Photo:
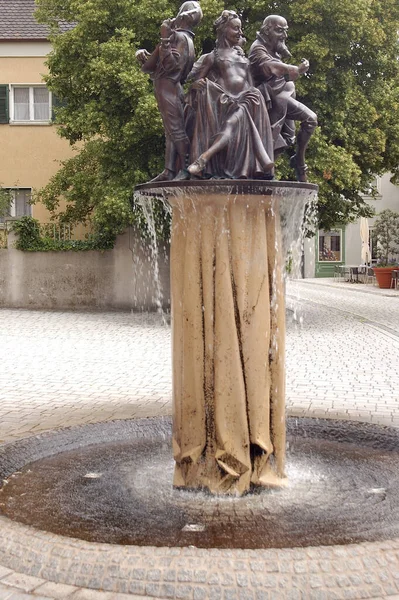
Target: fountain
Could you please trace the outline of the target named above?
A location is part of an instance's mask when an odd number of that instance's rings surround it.
[[[292,80],[309,67],[306,60],[298,67],[278,62],[282,73],[274,74],[288,89],[288,100],[276,95],[275,103],[284,115],[270,119],[263,93],[252,85],[250,65],[241,48],[242,35],[241,22],[234,11],[224,11],[215,23],[217,39],[214,51],[201,57],[187,75],[187,60],[182,73],[172,58],[174,49],[179,51],[188,26],[199,23],[201,12],[196,2],[183,5],[176,20],[163,23],[161,42],[152,56],[140,49],[137,54],[144,71],[152,73],[156,85],[156,95],[165,126],[167,145],[165,170],[150,183],[137,186],[138,196],[160,197],[172,206],[171,267],[173,351],[173,450],[176,463],[174,481],[176,487],[205,488],[214,493],[245,493],[253,486],[280,486],[285,484],[285,446],[284,363],[285,309],[283,289],[284,256],[294,240],[282,238],[282,232],[294,229],[299,238],[305,207],[316,196],[317,186],[304,182],[306,171],[304,156],[310,129],[306,121],[307,136],[297,153],[296,170],[302,182],[274,182],[274,155],[288,117],[295,116],[290,102],[298,104],[293,96]],[[253,47],[253,70],[260,81],[272,59],[263,56],[266,46],[258,41]],[[281,51],[273,36],[284,39],[287,25],[280,16],[265,20],[273,44]],[[184,109],[179,105],[181,80],[187,78],[192,83]],[[169,98],[176,100],[171,111]]]
[[[265,598],[274,585],[275,598],[316,598],[320,584],[301,575],[309,559],[308,546],[370,542],[371,553],[380,541],[399,536],[398,431],[364,424],[311,419],[285,419],[284,358],[285,332],[284,275],[286,256],[298,245],[306,208],[314,202],[318,187],[306,181],[305,149],[316,123],[316,115],[295,100],[294,80],[310,67],[305,59],[299,66],[283,64],[281,57],[290,55],[285,45],[287,22],[276,14],[266,18],[247,59],[242,50],[241,22],[235,12],[225,10],[216,22],[216,50],[194,62],[191,28],[199,23],[202,13],[197,1],[184,2],[175,20],[166,20],[161,27],[161,42],[152,54],[140,49],[136,57],[152,76],[166,134],[165,170],[151,181],[136,187],[136,198],[144,205],[158,197],[172,208],[171,267],[173,367],[173,421],[162,417],[93,424],[46,433],[0,447],[0,562],[14,569],[16,557],[27,556],[17,565],[24,573],[74,585],[159,597],[206,598],[206,585],[223,584],[226,597],[236,597],[236,584],[229,579],[229,569],[237,572],[238,585],[244,587],[246,579]],[[292,140],[294,120],[300,121],[296,154],[290,159],[298,181],[288,182],[274,180],[274,159]],[[342,549],[323,548],[327,576]],[[323,583],[340,598],[342,583],[329,580]],[[185,102],[181,83],[186,77],[193,83]],[[358,574],[369,576],[369,563],[357,561]],[[263,549],[259,555],[245,553],[244,549]],[[214,587],[215,597],[222,597],[222,589]],[[31,527],[37,544],[31,549]],[[273,550],[281,547],[276,560]]]

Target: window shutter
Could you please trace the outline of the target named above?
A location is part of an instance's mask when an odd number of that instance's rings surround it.
[[[51,118],[53,122],[54,121],[56,120],[55,110],[53,110],[59,108],[57,107],[62,107],[66,105],[66,103],[58,98],[53,92],[52,95],[52,114]]]
[[[8,123],[9,121],[9,113],[8,106],[9,108],[8,99],[8,85],[6,84],[1,84],[0,87],[0,122],[1,124]]]

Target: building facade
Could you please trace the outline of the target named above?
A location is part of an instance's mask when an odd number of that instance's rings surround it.
[[[51,216],[42,204],[31,205],[30,200],[32,192],[43,187],[58,170],[62,161],[72,156],[72,150],[68,142],[58,136],[53,121],[53,109],[54,99],[45,84],[43,77],[47,72],[46,57],[51,48],[46,27],[37,23],[34,17],[35,4],[33,0],[0,0],[0,187],[12,190],[12,200],[10,210],[10,216],[32,215],[42,222],[48,222]]]
[[[314,238],[305,240],[304,247],[304,267],[303,271],[304,277],[333,277],[335,267],[341,265],[360,266],[363,262],[361,255],[362,243],[360,235],[360,219],[355,222],[344,226],[338,225],[331,231],[319,230]],[[390,174],[388,173],[383,176],[376,178],[375,187],[378,195],[374,198],[365,196],[365,201],[375,209],[376,216],[368,220],[370,232],[371,265],[377,261],[377,244],[373,234],[373,225],[379,213],[386,209],[399,212],[399,186],[393,185],[390,181]]]

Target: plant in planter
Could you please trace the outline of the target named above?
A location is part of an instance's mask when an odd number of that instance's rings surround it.
[[[388,209],[380,213],[373,227],[373,232],[376,237],[378,246],[377,251],[378,262],[374,269],[375,275],[380,288],[390,288],[392,277],[392,271],[399,268],[399,213]]]

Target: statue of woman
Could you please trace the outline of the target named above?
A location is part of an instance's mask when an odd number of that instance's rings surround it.
[[[268,113],[262,94],[253,86],[248,61],[242,49],[243,38],[240,19],[234,11],[224,10],[215,23],[217,39],[214,51],[201,57],[189,75],[188,80],[194,81],[188,96],[188,102],[194,112],[192,133],[190,174],[196,176],[226,178],[273,179],[273,141]]]

